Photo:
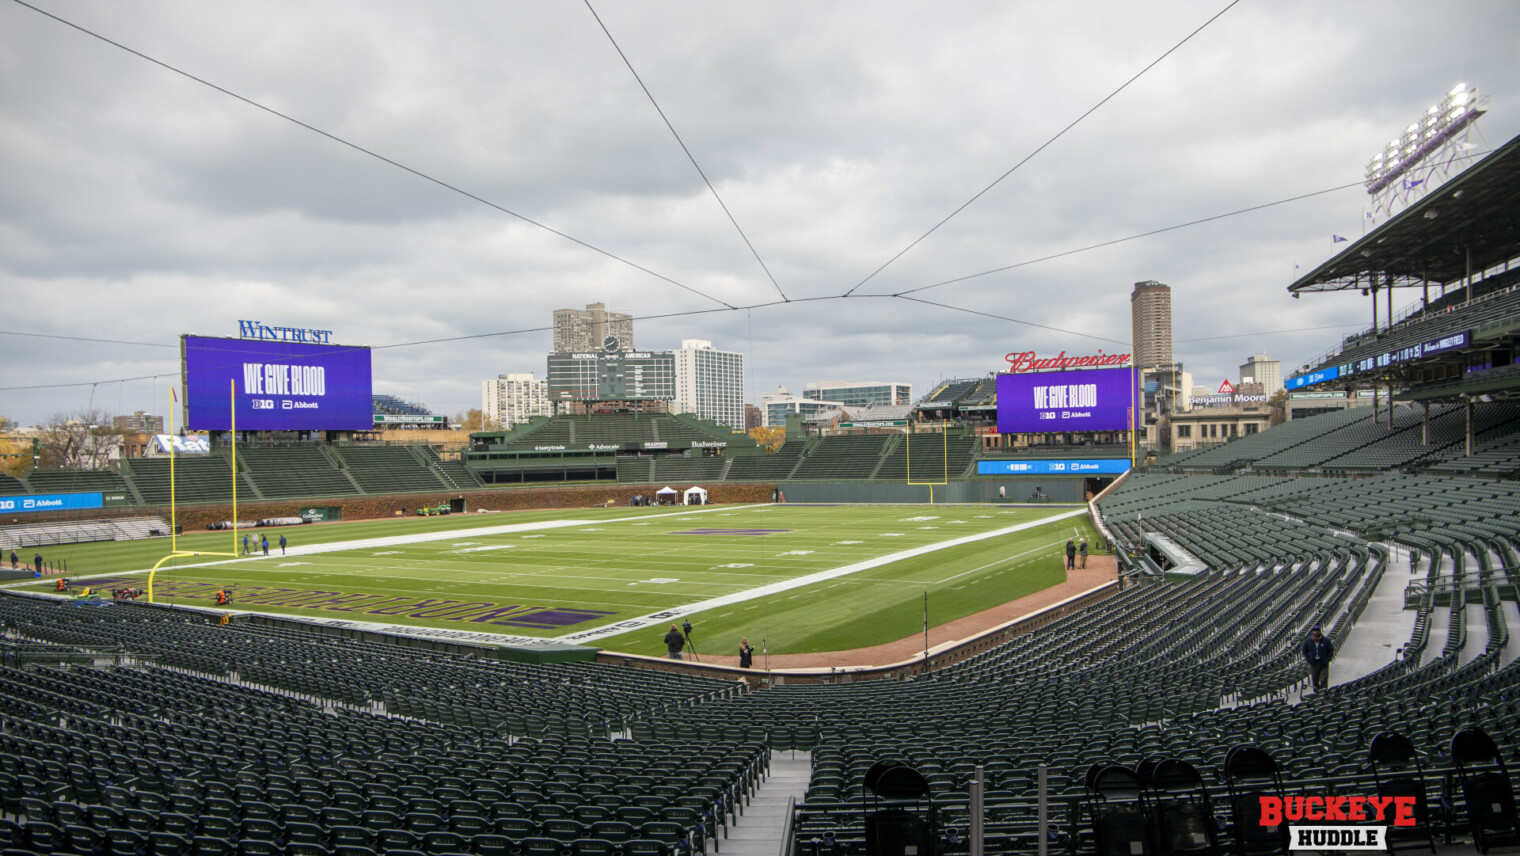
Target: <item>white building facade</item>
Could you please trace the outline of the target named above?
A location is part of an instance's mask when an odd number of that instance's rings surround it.
[[[682,340],[680,349],[672,352],[675,358],[675,395],[671,412],[693,414],[741,432],[745,430],[744,375],[744,354],[715,349],[710,341],[693,339]]]
[[[765,426],[770,427],[785,427],[787,414],[796,413],[802,414],[805,418],[827,410],[845,407],[845,402],[818,399],[792,395],[784,388],[779,388],[776,392],[762,397],[761,408]]]
[[[858,407],[882,405],[899,405],[912,403],[912,385],[901,382],[832,380],[806,383],[802,397],[822,401],[842,402],[847,405]]]
[[[1240,366],[1240,379],[1242,383],[1258,383],[1262,385],[1264,393],[1269,396],[1278,391],[1284,389],[1281,372],[1280,361],[1271,359],[1267,354],[1251,355],[1246,362]]]
[[[549,416],[552,412],[548,397],[547,380],[535,379],[534,373],[510,373],[482,382],[482,410],[485,416],[494,420],[500,430],[506,430],[514,425],[526,422],[535,416]]]

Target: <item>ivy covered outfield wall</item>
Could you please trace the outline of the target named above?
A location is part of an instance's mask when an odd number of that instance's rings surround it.
[[[395,518],[398,510],[411,517],[419,507],[445,505],[462,496],[470,513],[483,509],[495,511],[601,507],[609,503],[625,507],[634,495],[652,496],[662,485],[618,485],[601,486],[517,488],[485,491],[447,491],[381,496],[312,498],[293,500],[239,502],[237,510],[239,519],[246,521],[277,517],[296,517],[309,508],[339,508],[344,521]],[[718,484],[706,485],[710,502],[719,504],[770,503],[775,484]],[[231,504],[179,506],[178,518],[184,532],[204,531],[209,524],[231,520]],[[134,509],[135,514],[154,510],[167,520],[169,507],[155,509]],[[682,491],[691,485],[671,484]]]

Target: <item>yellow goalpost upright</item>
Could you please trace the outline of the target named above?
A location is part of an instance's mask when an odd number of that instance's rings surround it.
[[[235,379],[229,379],[229,408],[231,412],[231,431],[232,528],[233,550],[229,553],[210,551],[181,551],[177,545],[178,532],[175,464],[176,458],[174,438],[174,411],[177,405],[177,397],[171,385],[171,405],[169,412],[169,443],[171,519],[170,523],[171,551],[157,562],[149,571],[147,587],[147,598],[150,603],[154,602],[154,582],[157,571],[165,563],[174,558],[208,556],[224,556],[237,557],[238,532],[237,525],[237,467],[236,446]]]
[[[930,487],[930,503],[933,504],[933,486],[948,484],[948,434],[942,424],[938,432],[942,438],[942,463],[943,471],[941,481],[914,481],[912,468],[911,453],[912,439],[915,434],[913,427],[910,423],[904,438],[906,462],[905,479],[908,485],[925,485]]]

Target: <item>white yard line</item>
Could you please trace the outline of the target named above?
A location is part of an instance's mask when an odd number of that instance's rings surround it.
[[[1086,514],[1088,509],[1083,507],[1038,520],[918,547],[844,566],[798,577],[621,621],[601,627],[556,637],[555,642],[579,644],[669,621],[675,618],[771,595],[878,567],[898,561],[978,541],[1010,534]]]
[[[1004,558],[992,563],[960,573],[939,581],[935,584],[942,585],[963,576],[1003,564],[1033,553],[1048,549],[1053,546],[1060,546],[1061,542],[1056,541],[1016,555]]]
[[[407,545],[464,538],[473,538],[554,529],[571,528],[596,524],[611,525],[630,521],[673,517],[673,513],[642,515],[614,520],[556,520],[434,532],[391,536],[290,547],[286,556],[274,555],[229,559],[184,565],[166,566],[163,570],[207,567],[300,556]],[[698,510],[681,512],[681,514],[698,514],[715,512],[720,508],[727,510],[752,508],[758,506],[712,506]],[[112,572],[112,576],[148,573],[149,568],[128,571]],[[36,583],[36,579],[19,581],[22,585]],[[88,576],[101,576],[105,574],[91,574]]]

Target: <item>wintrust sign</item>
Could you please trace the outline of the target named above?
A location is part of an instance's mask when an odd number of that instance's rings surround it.
[[[1009,372],[1014,373],[1079,368],[1096,368],[1122,366],[1128,365],[1131,354],[1105,354],[1100,350],[1096,355],[1069,356],[1063,351],[1054,357],[1041,358],[1033,351],[1009,353],[1004,357],[1010,365]]]

